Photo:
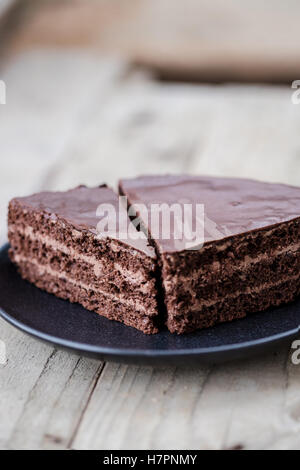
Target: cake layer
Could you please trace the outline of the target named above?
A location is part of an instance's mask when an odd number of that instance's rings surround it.
[[[232,264],[227,266],[223,266],[219,269],[212,265],[210,270],[203,273],[201,269],[199,273],[195,271],[185,276],[180,273],[171,276],[168,272],[164,280],[165,288],[172,288],[174,281],[176,281],[178,288],[183,289],[196,291],[207,286],[222,284],[227,284],[232,282],[237,283],[242,282],[247,279],[251,286],[259,282],[258,276],[281,274],[277,269],[281,270],[284,266],[289,267],[289,262],[292,263],[291,268],[299,260],[300,254],[300,245],[296,244],[287,249],[276,252],[272,257],[262,256],[256,259],[251,259],[247,262],[238,264]]]
[[[60,298],[68,300],[73,303],[79,303],[88,310],[93,311],[111,320],[115,320],[123,323],[127,325],[138,329],[147,334],[153,334],[158,332],[155,319],[146,315],[142,315],[132,306],[119,301],[111,296],[89,288],[83,285],[75,284],[68,279],[62,278],[45,271],[41,267],[34,264],[29,261],[23,261],[17,260],[18,269],[22,277],[35,285],[41,289],[55,295]]]
[[[172,253],[166,253],[160,254],[164,262],[164,266],[170,276],[172,276],[179,273],[184,276],[194,271],[196,276],[201,273],[208,276],[217,270],[221,272],[230,271],[233,266],[243,262],[247,263],[252,260],[256,260],[260,257],[273,257],[278,252],[285,250],[289,247],[299,243],[300,225],[300,216],[299,218],[285,223],[281,223],[275,227],[271,228],[267,227],[258,231],[251,232],[247,234],[242,234],[223,240],[217,240],[213,242],[206,243],[200,250],[185,250]]]
[[[42,237],[36,236],[33,238],[24,236],[18,231],[14,231],[10,233],[10,241],[13,252],[29,259],[36,260],[42,265],[48,265],[54,270],[58,272],[64,272],[66,276],[75,279],[81,280],[95,288],[101,288],[101,290],[113,291],[117,294],[123,292],[131,297],[138,298],[147,307],[150,316],[156,313],[156,300],[148,294],[155,288],[156,278],[147,278],[141,273],[132,273],[116,262],[104,262],[96,259],[92,256],[82,255],[75,253],[62,244],[59,248],[53,239],[49,239],[45,244]]]
[[[176,279],[164,280],[164,284],[166,291],[170,292],[170,296],[168,306],[182,312],[190,310],[191,306],[196,307],[201,306],[202,303],[208,300],[221,298],[236,291],[248,290],[252,288],[258,287],[263,283],[275,283],[283,277],[299,275],[300,271],[300,258],[299,245],[296,245],[295,251],[290,251],[282,252],[270,259],[266,259],[262,262],[251,263],[247,266],[236,267],[229,275],[221,275],[217,273],[214,278],[206,282],[205,277],[201,275],[198,279],[194,276],[186,279],[179,276]],[[172,288],[176,281],[176,290]]]
[[[121,240],[113,239],[109,237],[102,237],[88,230],[79,230],[59,219],[52,220],[47,213],[39,212],[32,212],[22,207],[21,203],[17,200],[14,200],[10,203],[8,217],[9,234],[16,230],[27,236],[36,237],[43,237],[46,244],[49,239],[54,240],[57,247],[64,252],[64,246],[76,253],[89,256],[93,255],[97,260],[102,261],[104,256],[107,261],[118,262],[125,261],[128,270],[135,272],[139,271],[147,276],[156,269],[155,256],[154,251],[150,251],[151,256],[144,252],[135,249]]]
[[[200,311],[190,312],[187,314],[177,317],[169,314],[167,322],[167,326],[172,333],[182,334],[191,332],[197,329],[201,329],[210,327],[219,323],[226,322],[245,317],[247,314],[259,312],[266,310],[271,307],[281,305],[295,300],[300,294],[300,284],[299,275],[294,278],[288,278],[270,287],[263,286],[261,290],[250,293],[237,293],[236,295],[228,296],[221,301],[202,307]]]
[[[151,304],[151,298],[149,302],[147,297],[142,298],[138,295],[131,295],[131,293],[125,291],[121,292],[117,285],[111,284],[111,287],[106,283],[94,285],[85,280],[83,276],[77,275],[79,276],[69,275],[68,271],[54,269],[50,264],[40,264],[37,259],[18,255],[12,250],[9,251],[11,260],[18,265],[21,263],[30,263],[38,268],[40,273],[48,274],[59,279],[65,279],[74,285],[82,286],[87,290],[94,290],[114,300],[129,306],[135,309],[137,313],[141,313],[148,316],[155,316],[158,314]],[[77,268],[79,274],[79,269],[77,266],[74,270]]]

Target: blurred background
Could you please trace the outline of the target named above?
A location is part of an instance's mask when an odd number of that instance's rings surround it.
[[[96,185],[104,181],[114,186],[119,177],[132,176],[143,173],[173,173],[180,172],[248,177],[300,185],[300,105],[292,103],[292,82],[300,78],[299,25],[300,3],[295,0],[244,0],[34,0],[0,0],[0,79],[6,83],[6,105],[0,104],[0,189],[1,243],[6,239],[6,207],[11,197],[45,189],[67,189],[78,184]]]

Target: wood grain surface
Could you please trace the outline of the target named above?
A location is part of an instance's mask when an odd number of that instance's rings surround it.
[[[8,64],[1,77],[7,83],[7,105],[0,105],[0,192],[1,244],[6,240],[6,206],[11,197],[45,189],[65,189],[80,183],[91,185],[106,181],[114,186],[119,177],[147,173],[182,172],[243,176],[300,185],[300,105],[292,105],[290,87],[244,86],[214,86],[162,84],[122,63],[106,60],[83,52],[63,50],[23,53]],[[289,347],[260,358],[214,366],[155,368],[102,363],[56,350],[19,332],[0,320],[0,340],[6,343],[8,362],[0,367],[0,448],[7,449],[165,449],[228,449],[232,448],[261,449],[300,449],[300,368],[291,363]]]

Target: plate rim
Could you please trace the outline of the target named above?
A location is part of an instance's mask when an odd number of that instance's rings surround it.
[[[158,349],[144,349],[122,348],[92,345],[87,343],[82,343],[62,338],[45,333],[18,320],[12,315],[0,307],[0,317],[18,330],[35,338],[56,346],[88,354],[116,358],[124,357],[141,359],[143,358],[158,359],[160,358],[165,359],[193,357],[191,358],[212,357],[223,353],[226,355],[238,351],[244,352],[258,349],[264,346],[269,346],[273,344],[279,344],[295,337],[300,333],[300,317],[298,326],[287,331],[262,338],[243,342],[211,347],[195,348],[188,349],[184,348],[179,350],[177,349],[166,350]],[[0,247],[0,254],[7,251],[10,246],[8,242]]]
[[[68,340],[44,333],[21,322],[0,308],[0,317],[19,330],[37,339],[45,341],[48,343],[72,350],[84,352],[92,354],[103,355],[114,357],[137,357],[159,358],[186,357],[191,356],[195,357],[208,356],[223,353],[229,353],[235,351],[243,351],[282,342],[292,338],[299,334],[300,326],[286,332],[251,341],[241,343],[237,343],[209,348],[197,348],[174,350],[131,349],[102,347],[98,346],[94,346],[87,343],[81,343]]]

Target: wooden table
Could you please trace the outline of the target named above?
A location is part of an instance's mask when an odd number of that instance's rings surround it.
[[[7,83],[7,105],[0,105],[0,188],[1,244],[6,240],[6,205],[11,197],[45,189],[65,189],[81,183],[91,185],[106,181],[114,186],[119,177],[147,173],[182,172],[245,176],[300,185],[300,105],[292,105],[290,87],[181,85],[161,84],[121,63],[105,60],[83,52],[62,50],[23,54],[9,63],[0,77]],[[12,449],[165,449],[217,449],[246,448],[271,449],[300,448],[300,368],[291,364],[289,347],[280,349],[277,353],[251,360],[215,366],[152,368],[98,362],[57,350],[22,334],[0,320],[0,339],[6,343],[8,361],[0,369],[0,447]]]

